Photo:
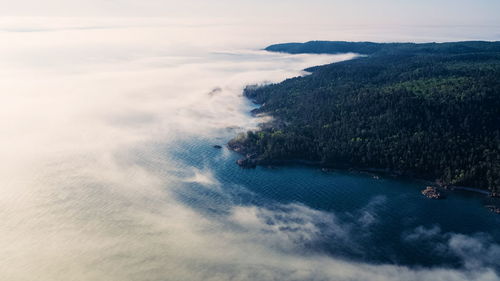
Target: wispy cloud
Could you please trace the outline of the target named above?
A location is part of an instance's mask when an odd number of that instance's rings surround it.
[[[484,233],[477,233],[470,235],[455,233],[444,233],[439,226],[435,225],[428,228],[421,226],[418,227],[404,235],[403,238],[407,243],[427,243],[431,245],[435,254],[437,255],[457,258],[467,270],[476,270],[479,268],[493,268],[500,269],[497,262],[500,258],[500,245],[495,242],[490,236]]]
[[[1,28],[51,30],[51,32],[1,32],[0,65],[0,181],[2,188],[0,199],[0,276],[8,281],[48,280],[298,280],[499,280],[486,261],[468,265],[465,269],[417,269],[392,265],[376,265],[349,261],[307,250],[327,237],[354,250],[358,247],[353,227],[361,225],[368,229],[378,223],[377,207],[387,200],[380,196],[356,213],[347,215],[352,221],[342,220],[338,214],[315,210],[301,204],[239,205],[226,196],[212,197],[214,216],[209,217],[179,198],[179,192],[194,192],[185,185],[201,185],[213,195],[223,191],[209,166],[192,167],[176,159],[171,151],[179,148],[178,144],[189,139],[225,137],[235,133],[227,127],[252,128],[259,122],[245,114],[251,107],[240,95],[245,84],[274,81],[301,74],[302,68],[353,57],[271,54],[256,50],[242,50],[243,46],[263,46],[269,41],[278,40],[278,32],[258,37],[262,30],[248,27],[233,29],[227,26],[194,27],[112,22],[77,23],[81,18],[46,23],[34,18],[40,25],[22,22],[1,23]],[[456,234],[444,244],[459,257],[470,253],[495,258],[499,249],[490,241]]]

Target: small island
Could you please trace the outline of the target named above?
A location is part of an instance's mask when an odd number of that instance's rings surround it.
[[[426,189],[422,190],[421,194],[422,193],[425,196],[430,199],[443,199],[444,197],[437,189],[436,187],[431,186],[427,186]]]
[[[500,207],[492,205],[486,205],[485,207],[490,211],[496,214],[500,214]]]

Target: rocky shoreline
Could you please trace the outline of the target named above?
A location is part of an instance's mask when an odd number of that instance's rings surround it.
[[[229,149],[242,155],[243,157],[237,160],[236,164],[245,169],[253,169],[258,166],[269,167],[295,165],[302,165],[320,168],[322,171],[339,170],[349,170],[363,173],[367,173],[374,178],[379,178],[379,175],[399,178],[400,177],[405,177],[417,180],[425,181],[432,189],[424,194],[425,189],[422,193],[427,197],[434,199],[442,199],[445,197],[437,190],[440,189],[450,191],[458,190],[478,193],[493,198],[500,198],[500,193],[495,193],[488,190],[472,187],[456,186],[444,183],[440,179],[430,183],[429,179],[419,178],[417,174],[403,171],[392,170],[388,168],[380,168],[354,167],[349,164],[338,163],[334,165],[326,165],[321,161],[316,161],[300,159],[288,159],[286,160],[266,159],[260,155],[257,151],[253,150],[244,143],[245,139],[244,133],[226,143]],[[274,117],[272,121],[259,124],[260,130],[271,129],[276,130],[280,130],[286,127],[287,123],[283,120]],[[266,114],[262,110],[262,105],[259,104],[244,93],[244,96],[260,107],[254,109],[250,112],[252,116],[256,116],[260,114]]]
[[[471,187],[448,185],[442,183],[441,181],[431,182],[427,180],[417,178],[410,174],[399,171],[393,171],[389,169],[373,168],[358,168],[347,165],[327,166],[323,163],[319,161],[312,161],[299,159],[291,160],[272,160],[274,161],[264,160],[259,157],[258,153],[249,149],[242,143],[235,139],[228,141],[227,148],[242,155],[243,157],[237,160],[236,164],[245,169],[253,169],[258,166],[269,167],[295,165],[300,165],[316,167],[325,172],[337,170],[350,170],[362,173],[366,173],[374,178],[378,179],[380,175],[398,178],[401,177],[408,177],[417,180],[424,180],[429,185],[426,189],[422,191],[422,194],[428,198],[435,199],[444,199],[445,197],[439,190],[453,191],[458,190],[478,193],[493,198],[500,198],[500,194],[492,193],[487,190]],[[492,212],[500,212],[500,208],[496,208]]]

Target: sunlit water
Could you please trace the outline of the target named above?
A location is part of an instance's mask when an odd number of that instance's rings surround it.
[[[224,145],[233,136],[266,120],[252,118],[247,112],[254,106],[240,95],[246,84],[275,82],[302,74],[305,67],[354,58],[353,54],[326,56],[273,54],[257,50],[266,44],[313,36],[299,29],[293,32],[285,27],[266,33],[259,27],[213,25],[206,27],[167,24],[155,22],[137,26],[137,21],[106,27],[107,22],[89,25],[39,20],[35,23],[22,21],[10,23],[1,30],[0,105],[0,153],[2,157],[0,175],[0,280],[96,280],[398,280],[498,280],[498,261],[500,257],[500,218],[483,208],[484,196],[455,192],[443,201],[426,200],[418,193],[426,184],[409,180],[381,178],[346,171],[323,173],[319,169],[303,167],[241,169],[234,163],[239,156],[225,149],[214,149],[213,144]],[[313,35],[337,34],[345,39],[350,30],[334,33],[322,29]]]

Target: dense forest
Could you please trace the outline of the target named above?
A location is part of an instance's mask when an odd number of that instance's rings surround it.
[[[289,79],[281,83],[257,87],[247,87],[244,94],[262,106],[253,113],[272,115],[275,121],[264,125],[260,130],[247,132],[230,141],[229,147],[247,156],[240,164],[278,164],[293,161],[308,161],[327,167],[375,168],[421,178],[440,181],[447,185],[459,185],[479,187],[498,192],[500,184],[500,42],[470,42],[415,44],[411,43],[329,42],[314,41],[302,44],[298,43],[272,45],[266,50],[293,53],[341,53],[352,52],[366,55],[353,60],[307,69],[311,75]]]

